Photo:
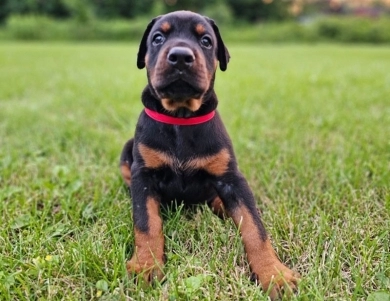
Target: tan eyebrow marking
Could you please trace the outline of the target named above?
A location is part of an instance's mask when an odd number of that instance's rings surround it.
[[[162,23],[160,28],[161,28],[162,31],[166,33],[167,32],[171,29],[171,25],[170,23],[166,21],[167,22],[164,22]]]
[[[204,34],[206,30],[204,26],[201,24],[197,24],[195,28],[196,32],[200,35]]]

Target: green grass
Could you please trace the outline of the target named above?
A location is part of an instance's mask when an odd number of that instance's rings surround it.
[[[137,47],[131,44],[54,44],[2,43],[0,50],[0,300],[235,300],[266,300],[264,294],[248,280],[250,275],[240,239],[232,222],[219,220],[205,207],[190,215],[182,208],[177,212],[165,212],[164,230],[167,254],[166,282],[153,288],[139,287],[126,277],[125,262],[133,252],[131,206],[117,168],[119,154],[124,143],[133,134],[138,115],[142,108],[139,95],[146,82],[144,70],[140,71],[135,66]],[[226,73],[218,72],[216,86],[220,101],[219,109],[234,143],[240,167],[250,183],[263,213],[263,219],[281,259],[303,275],[297,300],[389,300],[390,272],[390,50],[383,47],[322,45],[310,46],[266,45],[237,46],[229,47],[232,57]]]

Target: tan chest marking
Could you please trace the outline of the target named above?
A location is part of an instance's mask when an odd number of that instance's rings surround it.
[[[173,160],[170,156],[163,152],[150,148],[145,145],[141,143],[138,144],[138,149],[144,161],[145,167],[155,169],[164,166],[169,166],[173,165]]]
[[[190,159],[186,161],[180,161],[176,159],[176,158],[165,153],[148,147],[141,143],[138,146],[139,151],[145,163],[145,167],[154,169],[159,168],[164,166],[168,166],[175,171],[179,171],[192,170],[202,169],[213,175],[220,176],[224,174],[227,171],[230,160],[230,155],[228,149],[221,149],[217,154],[202,157],[194,158]]]
[[[193,169],[202,169],[213,175],[220,176],[226,172],[228,168],[228,164],[230,160],[230,155],[227,149],[222,149],[217,153],[213,155],[202,157],[192,159],[186,162],[185,163],[186,168]]]

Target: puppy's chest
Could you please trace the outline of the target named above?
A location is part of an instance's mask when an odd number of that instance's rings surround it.
[[[198,170],[203,170],[212,175],[217,176],[221,176],[227,171],[231,157],[228,149],[224,148],[214,153],[208,154],[198,154],[192,151],[190,155],[184,155],[178,150],[162,151],[164,150],[155,149],[140,143],[138,147],[139,152],[143,160],[144,166],[151,169],[159,169],[164,167],[168,167],[176,173],[191,173]]]

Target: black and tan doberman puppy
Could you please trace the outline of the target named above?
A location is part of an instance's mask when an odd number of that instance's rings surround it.
[[[163,223],[159,213],[161,206],[175,200],[190,204],[208,203],[216,214],[230,216],[240,230],[247,255],[254,278],[261,283],[264,290],[269,291],[271,298],[276,298],[282,289],[290,291],[296,288],[298,275],[282,264],[275,254],[258,213],[253,195],[245,179],[238,169],[231,141],[216,109],[218,101],[213,88],[216,69],[218,65],[222,71],[226,70],[229,59],[229,54],[221,38],[218,28],[211,19],[188,11],[179,11],[154,18],[147,27],[139,47],[137,66],[141,69],[146,66],[148,83],[142,94],[142,101],[145,108],[141,113],[137,125],[134,138],[126,143],[121,156],[121,173],[132,195],[135,238],[135,247],[133,256],[127,263],[128,273],[142,273],[146,281],[151,281],[155,278],[159,279],[163,278],[164,248]]]

